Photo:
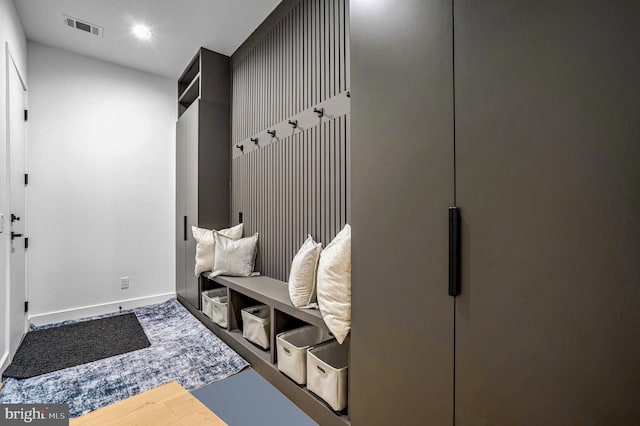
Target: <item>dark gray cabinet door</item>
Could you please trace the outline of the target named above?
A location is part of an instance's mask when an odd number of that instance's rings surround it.
[[[350,2],[351,26],[351,152],[352,296],[352,328],[350,375],[350,414],[353,425],[431,424],[436,425],[451,424],[453,413],[453,301],[447,294],[448,207],[453,204],[453,126],[451,1],[416,0],[401,2],[354,0]]]
[[[176,255],[177,293],[196,307],[200,307],[200,298],[198,278],[194,276],[196,243],[192,233],[192,225],[209,229],[221,229],[229,226],[229,123],[229,108],[227,104],[196,100],[181,116],[177,122],[176,179],[176,201],[177,205],[176,228],[177,232]]]
[[[185,214],[185,127],[184,120],[180,119],[176,123],[176,219],[175,225],[176,233],[176,291],[179,296],[186,297],[185,280],[185,235],[186,231]]]
[[[186,299],[195,307],[199,307],[199,298],[198,279],[194,276],[195,258],[195,241],[190,227],[198,225],[198,158],[199,130],[198,126],[199,118],[199,101],[195,101],[183,114],[176,123],[176,289],[178,294]]]
[[[462,293],[456,300],[456,425],[636,425],[640,416],[640,62],[639,2],[622,1],[569,1],[455,0],[456,174],[457,202],[462,214]]]
[[[185,165],[184,172],[185,186],[184,190],[185,198],[185,212],[187,227],[185,246],[185,298],[194,306],[199,307],[200,296],[199,293],[198,278],[194,276],[196,243],[192,233],[192,226],[199,226],[198,210],[199,170],[199,146],[200,142],[199,137],[199,111],[200,101],[196,100],[183,114],[180,118],[184,123],[185,133],[184,145],[185,147]]]

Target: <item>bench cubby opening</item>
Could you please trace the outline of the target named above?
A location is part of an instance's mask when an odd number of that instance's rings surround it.
[[[200,278],[200,294],[203,291],[220,288],[228,288],[206,277],[206,275],[201,275]],[[207,274],[209,273],[204,273]]]
[[[262,304],[261,302],[236,291],[229,289],[229,331],[239,330],[241,333],[243,329],[242,314],[242,309],[256,306]]]
[[[327,340],[332,337],[330,333],[326,327],[320,327],[306,322],[298,318],[274,308],[274,320],[272,325],[273,335],[273,344],[275,349],[277,344],[276,336],[281,333],[289,331],[310,325],[318,328],[323,335],[324,339]],[[277,364],[277,349],[274,353],[274,364]]]

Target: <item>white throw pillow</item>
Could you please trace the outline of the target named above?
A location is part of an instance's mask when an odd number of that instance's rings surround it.
[[[195,267],[194,271],[196,278],[203,272],[212,270],[214,261],[215,243],[213,237],[214,230],[211,230],[192,226],[192,232],[193,236],[196,241]],[[243,229],[243,225],[242,223],[236,226],[218,231],[215,231],[235,240],[236,240],[242,237]]]
[[[321,253],[319,263],[317,277],[317,296],[318,304],[324,320],[328,328],[334,335],[339,343],[343,343],[350,330],[351,324],[351,227],[347,224],[336,236],[333,240]]]
[[[288,286],[290,298],[294,306],[299,307],[306,306],[316,301],[316,276],[319,258],[322,251],[322,244],[314,241],[310,234],[295,256],[293,260],[289,277]]]
[[[252,236],[236,240],[226,237],[219,232],[214,232],[214,239],[216,247],[214,255],[214,267],[212,273],[208,276],[212,278],[220,275],[235,276],[252,276],[257,251],[258,233]]]

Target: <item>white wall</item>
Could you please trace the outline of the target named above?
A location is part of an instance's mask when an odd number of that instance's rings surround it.
[[[8,319],[7,314],[7,288],[9,272],[10,228],[8,218],[10,213],[8,209],[7,162],[7,133],[6,123],[7,113],[6,108],[7,104],[6,91],[6,60],[5,47],[7,43],[16,64],[22,76],[26,79],[27,45],[26,39],[12,0],[0,0],[0,213],[5,216],[4,232],[0,234],[0,370],[3,369],[8,357],[7,338]]]
[[[28,202],[29,246],[28,279],[29,317],[32,322],[39,323],[115,310],[167,298],[175,292],[174,226],[176,85],[175,81],[35,43],[28,42],[28,58],[30,93],[28,171],[29,175]],[[130,277],[130,289],[120,290],[120,277]]]

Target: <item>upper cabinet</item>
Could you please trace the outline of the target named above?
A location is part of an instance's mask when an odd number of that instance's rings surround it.
[[[192,103],[197,99],[218,103],[223,103],[228,104],[230,101],[230,77],[229,58],[223,55],[204,48],[200,48],[178,80],[178,115],[181,116]]]

